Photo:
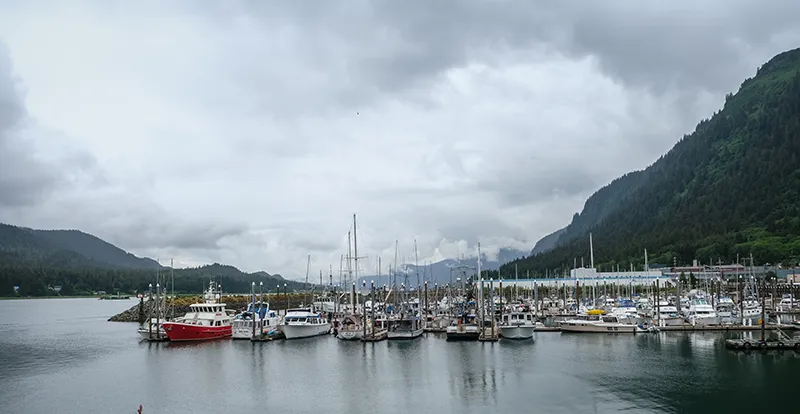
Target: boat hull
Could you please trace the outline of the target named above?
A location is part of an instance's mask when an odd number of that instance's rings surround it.
[[[168,338],[164,329],[159,330],[154,328],[152,332],[146,328],[139,328],[138,332],[143,340],[156,341],[160,341]]]
[[[662,326],[680,326],[685,324],[685,320],[683,318],[679,317],[675,316],[677,317],[662,317],[662,318],[658,320],[661,327]]]
[[[532,339],[535,331],[535,325],[518,325],[516,326],[500,326],[500,334],[503,338],[520,340],[527,339]]]
[[[252,339],[254,331],[252,321],[238,321],[234,320],[232,331],[232,339]],[[256,321],[255,335],[258,336],[260,334],[270,336],[280,333],[279,325],[276,323],[270,324],[265,320],[263,326],[259,330],[259,322]]]
[[[395,332],[389,331],[388,334],[388,340],[408,340],[418,338],[422,336],[424,329],[419,327],[418,329],[409,331],[393,331]]]
[[[170,341],[200,341],[227,338],[232,336],[232,328],[230,325],[224,326],[209,326],[169,322],[162,325]]]
[[[688,324],[695,326],[705,326],[720,325],[720,319],[716,316],[711,317],[692,317],[688,318]]]
[[[330,331],[330,323],[324,323],[320,324],[294,325],[283,325],[282,329],[286,339],[297,339],[318,336],[328,334]]]
[[[620,324],[599,324],[576,322],[561,322],[561,332],[590,333],[635,333],[636,327],[635,325]]]
[[[337,338],[343,340],[361,340],[363,336],[363,330],[349,330],[343,331],[339,330],[337,334]]]
[[[477,326],[458,325],[460,326],[451,326],[447,327],[446,336],[447,341],[477,341],[479,338],[479,331]]]

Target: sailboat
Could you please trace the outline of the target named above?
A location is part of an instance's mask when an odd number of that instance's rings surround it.
[[[456,301],[452,304],[457,308],[454,316],[446,330],[446,339],[449,341],[477,341],[480,336],[480,330],[476,310],[472,302],[467,302],[468,295],[466,293],[466,288],[461,295],[457,293],[455,297]],[[458,266],[462,274],[466,279],[465,266]],[[480,267],[481,263],[479,254],[478,265],[478,275],[480,275]],[[456,282],[460,282],[463,280],[459,277]]]
[[[404,273],[403,293],[400,305],[399,316],[389,320],[388,339],[414,339],[420,337],[424,331],[424,322],[419,313],[413,309],[409,295],[409,284],[408,273],[406,270]],[[416,255],[416,241],[415,243],[415,257]]]
[[[156,287],[155,298],[153,295],[152,284],[149,286],[148,303],[150,303],[148,320],[141,324],[137,331],[142,340],[153,341],[164,341],[169,339],[163,325],[167,321],[166,296],[166,286],[161,287],[160,273],[157,269],[156,278]],[[174,276],[172,276],[172,290],[174,299]],[[175,307],[170,307],[173,312]],[[145,306],[143,300],[141,306]],[[171,268],[174,268],[171,261]]]

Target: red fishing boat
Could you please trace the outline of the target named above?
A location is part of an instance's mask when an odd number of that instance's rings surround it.
[[[215,289],[215,283],[212,281],[205,295],[205,302],[190,305],[190,311],[181,318],[176,319],[175,321],[162,323],[162,327],[171,341],[197,341],[231,337],[232,333],[232,316],[227,313],[224,303],[220,303],[220,295]]]

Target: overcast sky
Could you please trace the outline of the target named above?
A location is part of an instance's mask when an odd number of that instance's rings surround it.
[[[218,261],[250,271],[264,270],[302,279],[308,254],[312,255],[312,274],[339,265],[354,212],[359,218],[359,255],[369,256],[366,267],[374,268],[377,255],[390,262],[398,239],[401,257],[413,258],[413,239],[417,239],[421,261],[472,253],[477,240],[490,253],[503,246],[529,250],[540,237],[567,224],[590,194],[619,175],[647,166],[722,105],[725,96],[774,54],[800,46],[800,1],[541,2],[529,1],[253,1],[64,1],[5,1],[0,4],[0,222],[39,228],[75,228],[90,232],[129,251],[186,266]]]

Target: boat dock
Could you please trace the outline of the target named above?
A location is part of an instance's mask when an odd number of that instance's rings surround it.
[[[765,339],[764,335],[759,339],[728,339],[725,343],[726,348],[734,350],[743,350],[747,351],[752,349],[765,350],[793,350],[800,353],[800,339],[795,339],[779,329],[775,329],[778,334],[778,339]]]
[[[379,331],[374,334],[369,334],[361,338],[362,342],[377,342],[388,339],[388,333],[386,330],[382,330],[380,331]]]
[[[253,337],[251,337],[251,342],[269,342],[274,340],[285,339],[285,338],[284,334],[280,331],[276,333],[271,335],[257,335]]]
[[[499,340],[499,329],[491,327],[484,327],[481,333],[478,338],[478,341],[483,342],[495,342]]]

